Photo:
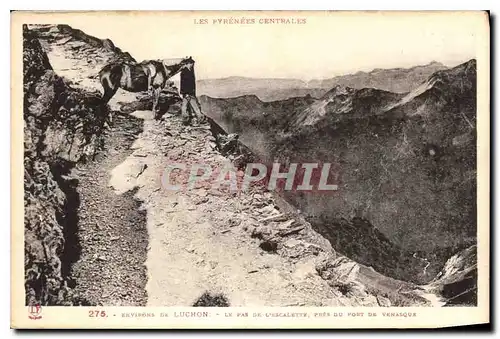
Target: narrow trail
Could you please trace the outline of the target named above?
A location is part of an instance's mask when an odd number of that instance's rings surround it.
[[[111,170],[125,159],[130,152],[129,148],[138,133],[142,130],[140,120],[117,116],[111,134],[106,139],[105,149],[100,153],[95,161],[72,171],[72,175],[80,178],[77,190],[79,196],[78,217],[78,235],[81,252],[78,259],[72,268],[72,277],[75,282],[75,291],[79,298],[92,305],[110,305],[145,306],[147,297],[145,290],[146,271],[144,265],[148,243],[145,212],[140,209],[140,202],[134,199],[132,191],[122,195],[116,195],[113,189],[107,186]]]
[[[131,148],[135,150],[127,159],[113,170],[110,183],[119,195],[138,186],[137,198],[143,201],[147,214],[147,227],[149,235],[149,249],[146,263],[148,275],[147,291],[148,297],[147,306],[191,306],[204,292],[225,294],[231,306],[342,305],[342,300],[315,271],[315,266],[310,257],[301,262],[293,263],[279,255],[266,252],[259,248],[259,241],[249,236],[248,227],[258,222],[253,215],[252,198],[245,193],[235,196],[227,192],[201,187],[193,190],[169,191],[161,187],[161,174],[168,163],[177,162],[186,164],[203,163],[216,167],[225,165],[229,161],[210,147],[211,132],[206,128],[192,128],[182,126],[178,117],[167,114],[167,118],[161,123],[154,120],[151,111],[136,111],[132,115],[144,119],[144,130]]]

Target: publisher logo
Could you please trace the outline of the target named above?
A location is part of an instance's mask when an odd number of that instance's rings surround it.
[[[33,320],[40,319],[42,318],[40,314],[41,314],[41,305],[37,304],[39,305],[31,305],[28,310],[30,314],[29,317],[29,318]]]

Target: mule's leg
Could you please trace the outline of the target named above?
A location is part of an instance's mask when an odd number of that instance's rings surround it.
[[[162,88],[158,87],[153,89],[153,105],[152,112],[156,114],[156,112],[159,100],[159,97],[161,89]]]
[[[104,107],[114,95],[117,91],[117,89],[114,89],[114,90],[108,87],[105,87],[105,92],[102,98],[102,103]],[[108,126],[112,124],[113,119],[112,110],[110,110],[106,119],[108,123]]]
[[[160,112],[159,101],[160,94],[162,90],[162,88],[160,87],[156,89],[156,103],[157,111]]]
[[[151,94],[152,94],[152,112],[155,113],[156,109],[156,91],[153,87]]]
[[[151,76],[148,72],[147,75],[147,91],[149,92],[152,90],[151,85],[152,87],[151,81],[152,83],[151,78]]]
[[[110,73],[104,74],[100,77],[101,84],[104,90],[104,93],[102,98],[102,102],[105,104],[113,97],[117,90],[119,86],[119,76],[118,78],[116,77],[118,76],[111,72]]]
[[[147,92],[150,97],[152,98],[153,105],[154,107],[154,89],[151,85],[151,87],[149,87]]]
[[[103,104],[107,104],[112,97],[114,96],[117,91],[117,88],[113,89],[109,87],[104,86],[104,89],[105,91],[103,96],[102,99]]]
[[[189,105],[189,100],[187,95],[182,95],[181,114],[182,118],[182,122],[184,125],[188,125],[190,121],[190,115],[188,111]]]
[[[117,91],[118,87],[117,87],[113,89],[110,85],[111,85],[109,79],[110,78],[105,78],[101,83],[104,89],[104,93],[102,99],[102,106],[106,106],[110,99],[114,96]],[[113,115],[111,109],[105,119],[105,123],[108,127],[109,128],[113,121]],[[107,111],[107,108],[103,107],[103,110]]]

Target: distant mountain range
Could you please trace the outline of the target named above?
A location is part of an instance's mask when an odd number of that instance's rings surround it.
[[[434,61],[426,65],[408,68],[376,69],[370,72],[361,72],[319,80],[304,81],[297,79],[234,77],[215,79],[197,80],[198,95],[205,95],[216,98],[229,98],[247,95],[255,95],[263,101],[283,100],[289,98],[310,95],[315,98],[321,97],[329,90],[337,85],[346,86],[356,89],[371,88],[398,93],[405,93],[411,91],[436,71],[447,69],[443,64]]]

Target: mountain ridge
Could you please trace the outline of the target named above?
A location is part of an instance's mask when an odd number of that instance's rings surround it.
[[[333,246],[362,263],[373,266],[380,272],[405,279],[416,278],[427,264],[425,260],[421,262],[398,264],[389,269],[388,260],[400,253],[399,246],[406,251],[417,251],[418,255],[433,263],[417,281],[429,281],[455,252],[474,243],[476,226],[475,221],[475,59],[452,68],[434,72],[414,90],[407,93],[394,93],[371,88],[356,89],[345,86],[336,86],[319,99],[301,97],[271,102],[256,101],[254,97],[246,102],[243,96],[237,100],[201,98],[205,109],[231,132],[239,133],[242,141],[266,158],[281,161],[309,162],[313,161],[332,162],[343,167],[338,198],[292,195],[287,196],[303,211],[311,210],[310,217],[320,221],[316,224],[343,225],[336,229],[346,238],[350,235],[341,231],[349,228],[353,216],[367,219],[370,226],[382,231],[397,247],[386,247],[390,253],[382,264],[374,262],[377,251],[363,251],[361,247],[374,243],[369,233],[360,233],[357,240],[342,241]],[[408,220],[421,226],[412,230],[402,227]],[[403,255],[411,262],[414,252],[409,252]],[[354,241],[365,244],[359,248],[351,246]],[[337,216],[328,215],[328,211],[336,211]],[[424,240],[432,233],[435,239]],[[441,244],[443,250],[432,247]],[[328,227],[323,235],[328,235]]]
[[[359,71],[353,74],[347,74],[321,79],[304,80],[293,78],[256,78],[240,76],[234,76],[222,78],[206,79],[197,80],[198,94],[221,98],[228,98],[251,94],[257,95],[262,100],[267,102],[286,99],[292,97],[309,95],[318,98],[337,85],[346,86],[358,89],[367,87],[399,93],[410,92],[435,71],[447,69],[442,63],[431,62],[424,65],[419,65],[407,68],[400,68],[386,69],[376,68],[369,72]]]
[[[347,76],[349,75],[366,74],[383,71],[389,70],[398,71],[404,70],[405,71],[410,71],[417,68],[423,68],[427,66],[434,66],[441,67],[444,69],[451,68],[440,62],[435,61],[431,61],[431,62],[424,64],[406,67],[382,68],[377,67],[369,71],[358,71],[354,73],[349,73],[341,74],[331,77],[318,78],[306,80],[298,78],[278,77],[255,77],[238,75],[234,75],[222,77],[205,78],[197,80],[200,82],[208,81],[227,80],[276,80],[293,81],[302,82],[306,84],[312,82],[318,82],[328,80],[337,77]]]

